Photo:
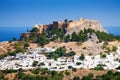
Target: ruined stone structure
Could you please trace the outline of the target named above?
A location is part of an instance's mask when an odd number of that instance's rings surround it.
[[[48,34],[49,30],[54,29],[64,28],[66,30],[66,34],[70,34],[70,35],[74,32],[78,33],[81,29],[82,30],[90,28],[96,30],[96,31],[107,32],[102,26],[99,22],[100,21],[94,20],[92,20],[80,18],[81,19],[74,21],[76,20],[72,21],[73,20],[61,22],[62,21],[53,21],[53,23],[51,24],[45,25],[47,24],[41,25],[37,25],[37,23],[34,27],[38,28],[39,29],[38,34],[41,34],[44,29],[48,35],[49,33]],[[31,34],[29,33],[24,33],[23,32],[22,37],[24,36],[28,36],[27,37]]]
[[[20,40],[22,40],[26,37],[27,38],[32,34],[29,32],[25,33],[21,33]]]
[[[64,22],[57,21],[53,21],[53,29],[58,29],[62,27],[64,23]]]
[[[41,33],[43,29],[45,29],[51,27],[53,29],[55,29],[64,28],[62,27],[66,28],[67,32],[67,34],[72,34],[73,32],[77,32],[76,33],[80,31],[80,30],[89,29],[87,28],[95,29],[97,32],[97,30],[103,32],[107,32],[102,26],[99,22],[100,21],[86,19],[80,18],[79,20],[73,21],[62,22],[58,21],[54,21],[53,24],[47,25],[35,25],[35,28],[36,26],[39,30],[39,33]]]

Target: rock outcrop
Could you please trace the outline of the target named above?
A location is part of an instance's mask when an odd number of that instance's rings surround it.
[[[80,20],[76,21],[69,22],[67,28],[67,34],[72,34],[74,32],[78,33],[81,29],[82,30],[90,28],[96,30],[97,31],[104,32],[108,33],[107,32],[102,26],[99,22],[100,21],[94,20],[92,20],[80,18]]]
[[[87,34],[88,36],[88,40],[92,41],[96,43],[97,42],[99,42],[99,40],[95,33],[89,33]]]

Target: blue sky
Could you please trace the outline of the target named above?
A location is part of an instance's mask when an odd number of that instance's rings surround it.
[[[51,21],[60,20],[62,21],[67,18],[68,20],[72,19],[75,20],[81,18],[79,17],[92,19],[99,20],[103,26],[120,26],[120,0],[0,0],[0,27],[23,27],[28,26],[32,27],[35,24],[48,24],[53,22]]]

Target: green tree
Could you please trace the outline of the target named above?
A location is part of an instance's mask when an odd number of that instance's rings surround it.
[[[69,42],[70,40],[70,35],[68,34],[65,38],[65,42]]]
[[[56,55],[57,53],[59,57],[65,56],[66,54],[66,48],[64,47],[59,47],[61,48],[57,48],[57,50],[55,51]]]
[[[30,71],[34,74],[38,74],[40,69],[38,68],[37,69]]]
[[[13,40],[14,41],[18,40],[14,37]]]
[[[29,32],[38,32],[39,30],[39,29],[35,27]]]
[[[91,73],[89,73],[88,76],[83,76],[81,80],[94,80],[93,76],[95,76]]]
[[[78,77],[74,77],[73,80],[80,80],[80,78]]]
[[[106,58],[106,54],[101,54],[100,57],[102,58]]]
[[[72,41],[78,41],[78,37],[76,33],[77,32],[73,32],[71,38]]]
[[[60,32],[58,33],[60,38],[60,40],[62,40],[63,42],[65,34],[63,28],[61,28],[57,30]]]
[[[43,46],[51,41],[45,36],[44,35],[40,35],[38,41],[38,45],[39,43],[42,47]]]
[[[72,71],[76,72],[78,70],[76,68],[72,68]]]
[[[30,44],[26,43],[24,44],[24,48],[26,48],[30,46],[28,45]]]
[[[25,51],[24,48],[20,47],[17,47],[15,51],[16,53],[20,52],[24,52]]]
[[[65,73],[68,77],[70,74],[70,72],[66,70]]]
[[[93,69],[99,71],[104,70],[105,69],[101,66],[98,66]]]
[[[84,60],[85,59],[85,55],[84,54],[80,54],[82,55],[78,58],[81,60]]]
[[[38,61],[34,61],[32,65],[34,67],[36,67],[38,63]]]
[[[67,54],[68,57],[72,57],[72,56],[76,55],[75,51],[72,51],[68,53]]]
[[[77,62],[76,65],[80,65],[81,63],[82,62]]]

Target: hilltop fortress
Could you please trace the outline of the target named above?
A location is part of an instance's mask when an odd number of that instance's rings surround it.
[[[37,27],[39,29],[39,33],[41,33],[44,28],[46,30],[48,28],[58,29],[59,28],[66,28],[67,32],[70,33],[68,32],[72,33],[70,32],[75,32],[86,29],[90,28],[103,32],[107,32],[102,26],[99,22],[100,21],[94,20],[92,20],[80,18],[80,19],[75,21],[69,20],[71,21],[65,20],[64,22],[58,21],[53,21],[53,23],[48,25],[37,25],[37,24],[33,27]]]
[[[51,24],[47,24],[49,25],[45,24],[39,25],[40,24],[35,24],[35,26],[34,27],[39,29],[38,34],[41,34],[44,29],[49,35],[49,31],[53,29],[57,29],[62,28],[66,31],[66,34],[72,34],[74,32],[78,33],[80,30],[88,29],[89,28],[93,29],[97,31],[103,32],[107,32],[102,26],[99,22],[100,21],[94,20],[92,20],[80,18],[81,19],[77,20],[72,21],[74,20],[70,20],[64,19],[66,20],[62,22],[60,21],[53,21],[53,23]],[[22,33],[21,36],[21,38],[24,38],[24,36],[28,36],[31,34],[29,33]]]

